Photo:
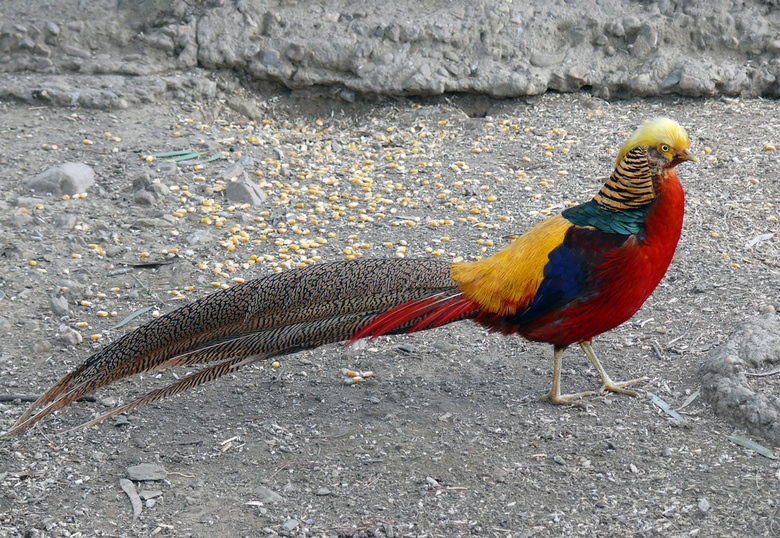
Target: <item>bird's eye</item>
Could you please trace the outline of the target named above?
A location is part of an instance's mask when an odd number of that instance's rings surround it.
[[[660,148],[662,152],[667,153],[670,149],[668,145],[664,144],[660,146]]]

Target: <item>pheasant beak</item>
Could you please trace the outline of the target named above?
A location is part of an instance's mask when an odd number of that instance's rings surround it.
[[[698,157],[691,152],[690,148],[686,148],[676,156],[676,160],[678,159],[681,161],[692,161],[696,163],[700,163]]]
[[[671,163],[672,168],[673,167],[683,162],[688,161],[699,163],[698,157],[693,154],[689,148],[686,148],[681,151],[676,153]]]

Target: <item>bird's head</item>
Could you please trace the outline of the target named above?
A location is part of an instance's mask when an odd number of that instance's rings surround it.
[[[690,142],[687,132],[676,121],[666,118],[658,118],[647,121],[639,127],[623,146],[616,161],[620,162],[630,150],[638,146],[644,146],[648,148],[648,157],[651,167],[657,167],[663,169],[672,168],[684,161],[691,161],[698,162],[698,158],[690,152]]]

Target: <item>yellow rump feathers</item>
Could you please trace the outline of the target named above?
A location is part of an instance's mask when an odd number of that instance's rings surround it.
[[[477,303],[485,310],[502,315],[511,315],[524,309],[534,297],[544,277],[544,267],[549,262],[548,254],[562,243],[567,230],[572,224],[562,216],[558,215],[547,219],[536,225],[523,235],[493,255],[476,263],[455,263],[451,270],[451,277],[459,284],[458,288],[469,299]]]
[[[688,159],[695,160],[689,153],[690,142],[687,132],[676,121],[663,117],[645,121],[624,144],[617,158],[617,163],[621,162],[627,153],[633,148],[639,146],[655,147],[668,156],[671,162],[675,155],[688,155]],[[669,146],[664,152],[661,146]]]

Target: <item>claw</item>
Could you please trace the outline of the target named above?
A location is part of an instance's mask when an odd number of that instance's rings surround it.
[[[553,404],[558,405],[566,405],[575,406],[582,409],[587,409],[588,406],[593,406],[593,404],[588,402],[578,401],[583,398],[597,394],[591,391],[569,394],[554,394],[552,389],[545,397]]]
[[[648,380],[648,377],[644,377],[622,382],[613,382],[607,375],[604,383],[599,391],[600,395],[607,391],[624,394],[636,397],[640,395],[636,391],[624,388],[638,382],[643,382]]]
[[[589,391],[571,394],[560,394],[560,387],[561,356],[565,348],[556,346],[554,350],[553,385],[546,397],[551,403],[558,405],[572,405],[584,408],[591,404],[578,401],[579,399],[606,392],[612,392],[626,394],[635,397],[639,395],[636,391],[625,388],[635,383],[649,380],[645,377],[622,382],[613,382],[597,359],[592,349],[590,341],[584,341],[579,344],[601,377],[603,384],[599,391]]]

